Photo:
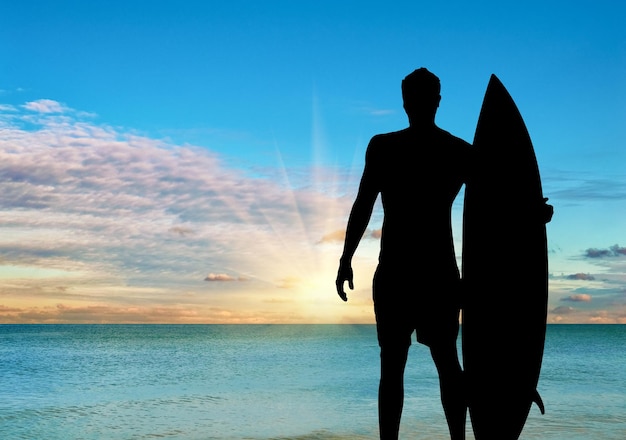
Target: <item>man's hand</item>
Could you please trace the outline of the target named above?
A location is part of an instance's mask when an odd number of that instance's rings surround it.
[[[346,264],[340,263],[336,281],[336,286],[337,292],[339,296],[343,301],[347,301],[347,295],[344,289],[344,282],[347,281],[349,286],[350,290],[354,290],[353,277],[353,271],[350,263]]]
[[[543,200],[544,204],[542,208],[542,218],[545,224],[551,221],[554,211],[554,209],[552,205],[547,204],[548,198],[544,198]]]

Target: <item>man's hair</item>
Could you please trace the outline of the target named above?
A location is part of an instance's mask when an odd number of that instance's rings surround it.
[[[410,107],[427,105],[431,103],[437,105],[441,87],[439,78],[427,69],[422,67],[414,71],[405,77],[402,82],[402,96],[406,106]]]

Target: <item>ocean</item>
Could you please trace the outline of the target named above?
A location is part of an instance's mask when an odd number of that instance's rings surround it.
[[[110,439],[245,439],[302,440],[377,439],[377,393],[379,369],[379,354],[374,325],[0,325],[0,438],[37,440]],[[544,416],[533,406],[520,440],[626,440],[626,325],[549,325],[547,335],[543,366],[538,388],[547,408]],[[413,344],[407,366],[401,439],[449,439],[439,397],[437,374],[426,347]],[[468,440],[474,439],[468,419]]]

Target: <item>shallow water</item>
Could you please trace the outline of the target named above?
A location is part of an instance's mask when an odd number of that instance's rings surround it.
[[[10,439],[303,439],[377,439],[377,411],[378,349],[373,325],[0,325],[0,377],[4,378],[0,393],[0,437]],[[549,325],[539,390],[547,407],[545,416],[534,406],[520,440],[592,439],[623,440],[626,434],[626,326]],[[406,397],[401,430],[401,438],[446,439],[447,429],[439,400],[437,375],[425,346],[413,345],[406,374]],[[473,439],[468,423],[468,440]]]

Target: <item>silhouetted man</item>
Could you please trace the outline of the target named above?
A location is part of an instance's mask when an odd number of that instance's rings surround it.
[[[344,247],[336,281],[337,293],[345,301],[344,281],[348,281],[350,289],[354,288],[351,261],[360,240],[368,224],[376,198],[381,193],[384,215],[379,262],[373,281],[373,295],[381,362],[381,374],[379,392],[379,416],[380,438],[384,440],[397,439],[404,397],[404,371],[412,334],[415,330],[417,341],[428,346],[439,374],[442,402],[452,440],[465,439],[466,404],[464,399],[462,372],[456,347],[459,325],[459,274],[454,251],[451,223],[451,205],[466,179],[471,145],[436,126],[435,115],[441,98],[439,79],[425,68],[420,68],[409,75],[401,82],[404,107],[409,119],[409,127],[400,131],[373,136],[367,148],[365,166],[357,196],[349,216]]]

